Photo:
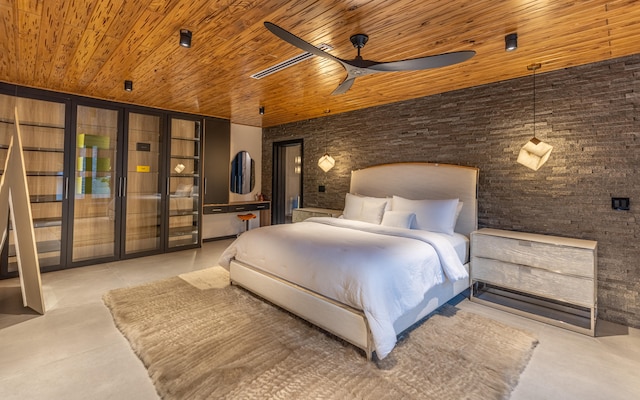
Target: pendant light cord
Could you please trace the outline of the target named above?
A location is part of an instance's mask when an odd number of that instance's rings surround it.
[[[538,63],[536,63],[528,66],[527,65],[527,69],[533,72],[533,142],[537,141],[536,134],[536,70],[540,68],[542,64]]]
[[[535,80],[536,74],[536,69],[537,69],[534,65],[533,72],[533,137],[536,138],[536,78]]]
[[[327,140],[327,133],[325,129],[324,137],[325,135],[324,139],[325,149],[325,154],[328,154],[327,147],[328,149]]]

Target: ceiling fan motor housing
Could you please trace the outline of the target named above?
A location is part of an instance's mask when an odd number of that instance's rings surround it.
[[[364,47],[368,40],[368,35],[364,34],[355,34],[350,37],[350,40],[354,47],[359,49]]]

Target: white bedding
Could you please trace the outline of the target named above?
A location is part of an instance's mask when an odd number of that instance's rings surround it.
[[[469,262],[469,238],[462,234],[453,232],[455,233],[452,235],[440,235],[451,243],[455,250],[461,262],[465,264]]]
[[[448,279],[452,281],[468,279],[468,275],[453,245],[450,235],[424,231],[387,227],[358,221],[330,218],[311,218],[295,224],[269,226],[245,232],[226,249],[218,262],[228,269],[231,260],[235,259],[255,267],[350,306],[363,311],[369,323],[377,356],[382,359],[392,350],[396,342],[396,335],[393,324],[396,319],[422,301],[426,291]]]

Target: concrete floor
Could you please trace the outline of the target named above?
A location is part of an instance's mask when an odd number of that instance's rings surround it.
[[[111,316],[101,299],[103,293],[114,288],[136,285],[216,265],[219,254],[231,241],[206,242],[201,249],[185,251],[43,274],[42,278],[47,312],[43,317],[22,308],[18,279],[0,281],[0,399],[15,399],[158,399],[146,370],[112,322]],[[456,306],[465,310],[483,315],[517,327],[527,329],[536,334],[540,342],[512,395],[511,400],[536,399],[640,399],[640,331],[605,322],[599,322],[597,338],[590,337],[527,319],[464,300]]]

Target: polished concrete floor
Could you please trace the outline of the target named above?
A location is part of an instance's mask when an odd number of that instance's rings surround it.
[[[216,265],[219,254],[231,241],[206,242],[201,249],[185,251],[43,274],[42,278],[47,312],[43,317],[22,308],[18,279],[0,281],[0,399],[158,399],[157,395],[144,367],[112,322],[111,316],[101,299],[103,293],[114,288],[131,286]],[[640,399],[640,331],[604,322],[599,323],[598,336],[594,338],[523,318],[464,300],[457,307],[533,332],[540,342],[510,399]]]

